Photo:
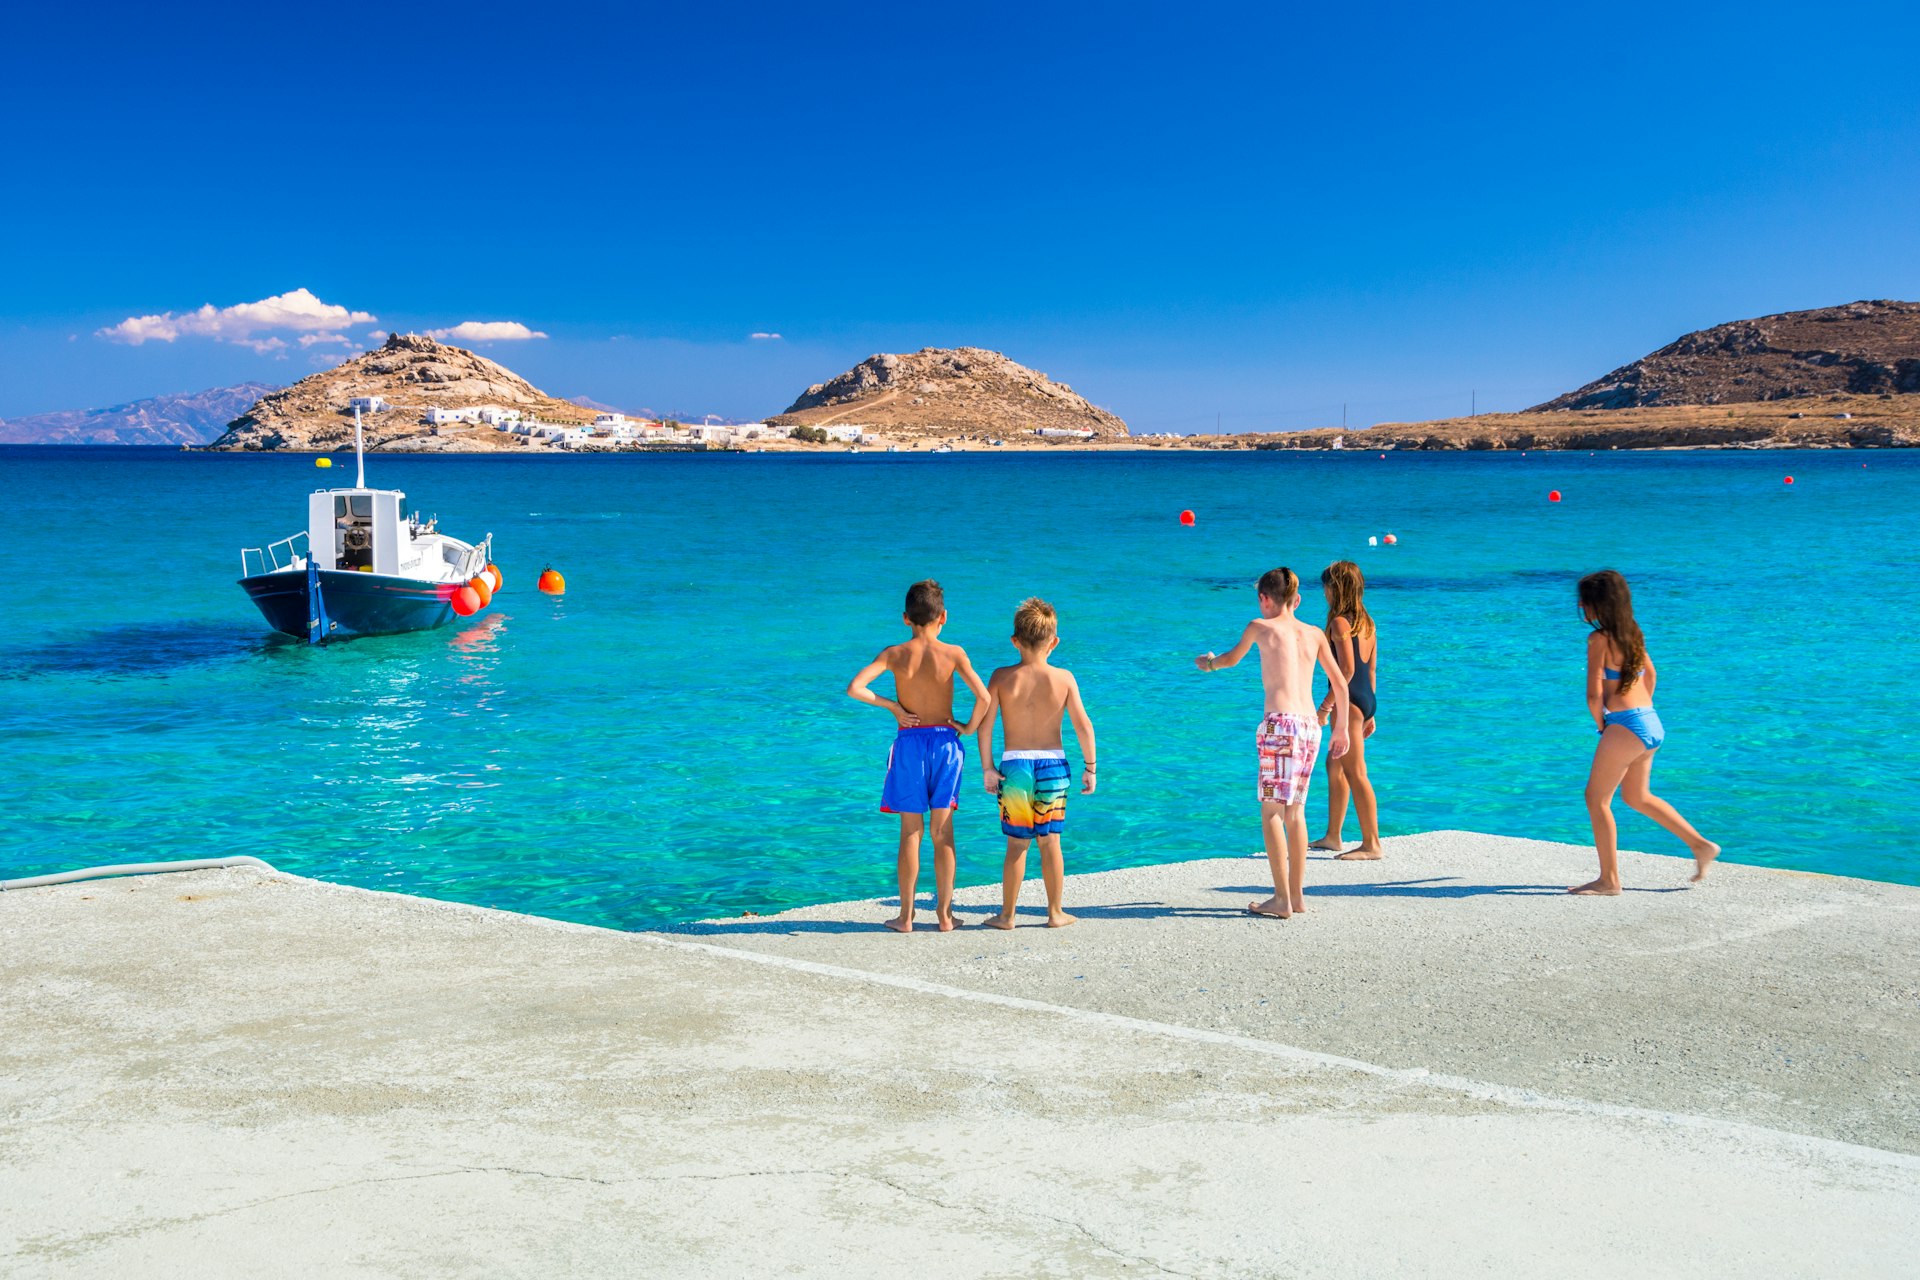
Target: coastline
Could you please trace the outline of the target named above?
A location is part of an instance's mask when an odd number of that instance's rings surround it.
[[[1490,1270],[1614,1274],[1637,1261],[1660,1272],[1899,1275],[1920,1217],[1920,1145],[1911,1105],[1920,1034],[1910,972],[1895,969],[1920,889],[1723,864],[1703,888],[1594,902],[1558,892],[1591,851],[1452,831],[1391,839],[1382,863],[1311,863],[1308,919],[1278,924],[1236,914],[1261,862],[1226,859],[1070,877],[1074,928],[893,936],[872,927],[882,899],[639,935],[242,869],[87,882],[0,894],[0,973],[25,997],[1,1007],[0,1256],[17,1275],[253,1271],[316,1247],[356,1276],[623,1270],[644,1249],[652,1274],[847,1273],[914,1258],[934,1274],[1477,1274]],[[1685,877],[1675,860],[1623,853],[1629,887],[1663,890]]]

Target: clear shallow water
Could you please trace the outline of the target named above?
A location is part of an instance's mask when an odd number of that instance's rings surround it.
[[[1261,703],[1255,666],[1205,677],[1190,655],[1230,644],[1254,608],[1252,579],[1281,562],[1312,579],[1331,558],[1358,559],[1382,630],[1381,729],[1369,746],[1387,834],[1450,827],[1585,842],[1581,791],[1593,737],[1582,704],[1584,629],[1571,604],[1574,577],[1607,564],[1628,572],[1661,674],[1659,706],[1669,730],[1655,784],[1736,860],[1920,884],[1920,845],[1909,832],[1920,794],[1919,701],[1909,674],[1920,457],[1898,452],[1555,455],[745,456],[370,458],[370,482],[400,488],[460,537],[494,531],[507,587],[480,618],[436,632],[321,647],[272,639],[236,585],[239,552],[295,531],[307,489],[346,479],[300,458],[12,447],[0,551],[11,585],[0,597],[0,878],[126,860],[254,854],[301,874],[627,928],[892,892],[893,820],[875,811],[892,721],[842,696],[849,675],[894,638],[905,585],[928,575],[945,584],[955,639],[983,670],[1011,659],[1010,613],[1025,594],[1045,594],[1062,613],[1060,663],[1078,672],[1101,737],[1101,794],[1069,803],[1070,871],[1246,853],[1258,846],[1248,740]],[[962,883],[996,880],[1002,840],[973,758],[958,824]],[[1623,844],[1679,854],[1672,837],[1620,806]],[[532,584],[548,562],[568,575],[565,598],[541,597]],[[1401,544],[1369,550],[1365,537],[1391,530]],[[1325,775],[1308,804],[1318,834]]]

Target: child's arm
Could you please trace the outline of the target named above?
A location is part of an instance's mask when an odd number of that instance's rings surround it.
[[[991,795],[998,795],[1003,777],[996,767],[992,748],[994,729],[997,717],[997,686],[999,675],[998,671],[988,683],[988,694],[983,707],[975,710],[980,723],[977,732],[977,747],[982,764],[985,789]]]
[[[1328,758],[1333,759],[1345,754],[1350,746],[1348,729],[1350,701],[1346,680],[1341,678],[1339,666],[1324,632],[1316,630],[1319,662],[1328,679],[1335,701],[1333,736]]]
[[[1336,617],[1333,621],[1332,628],[1327,634],[1336,656],[1340,659],[1340,667],[1349,682],[1357,661],[1358,641],[1345,617]],[[1331,681],[1328,693],[1318,706],[1318,719],[1323,726],[1328,724],[1334,703]]]
[[[1096,753],[1094,727],[1083,704],[1077,680],[1068,672],[1068,693],[1066,709],[1083,755],[1082,794],[1093,794],[1097,784],[1095,761]]]
[[[1653,662],[1649,656],[1643,660],[1643,674],[1641,678],[1649,698],[1654,696],[1657,673]]]
[[[1250,622],[1244,630],[1239,640],[1225,655],[1215,655],[1212,651],[1195,658],[1196,666],[1203,671],[1215,671],[1237,665],[1246,655],[1255,640],[1255,623]]]
[[[963,734],[975,733],[991,699],[986,686],[973,669],[964,650],[954,645],[956,656],[956,674],[960,675],[973,695],[975,700],[972,714],[966,723],[954,725]]]
[[[1379,638],[1376,630],[1376,651],[1370,667],[1371,686],[1377,695],[1379,679]],[[1363,731],[1363,738],[1370,738],[1377,728],[1378,718],[1377,714],[1368,718]]]
[[[1605,728],[1604,681],[1603,671],[1606,653],[1606,639],[1602,633],[1595,631],[1589,636],[1587,659],[1586,700],[1590,715],[1593,719],[1599,732],[1604,733]]]
[[[848,696],[866,704],[888,709],[901,727],[913,727],[920,723],[918,716],[908,711],[897,702],[874,693],[868,687],[872,681],[889,670],[888,658],[891,648],[883,651],[857,674],[849,684],[846,691]]]

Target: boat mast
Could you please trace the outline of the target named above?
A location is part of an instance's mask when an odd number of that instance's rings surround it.
[[[364,488],[364,459],[361,416],[360,408],[356,406],[354,411],[355,421],[356,467],[356,488]]]

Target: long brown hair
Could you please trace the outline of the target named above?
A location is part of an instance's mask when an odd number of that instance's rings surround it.
[[[1363,601],[1364,581],[1361,569],[1355,562],[1343,560],[1331,563],[1320,575],[1321,584],[1329,590],[1327,629],[1331,633],[1332,622],[1339,617],[1348,621],[1356,640],[1356,657],[1358,638],[1374,632],[1374,623]]]
[[[1587,617],[1594,629],[1606,636],[1621,655],[1620,674],[1617,692],[1626,693],[1641,674],[1647,659],[1646,646],[1642,630],[1634,618],[1630,588],[1624,576],[1615,570],[1606,569],[1583,576],[1579,581],[1577,593],[1583,616]]]

